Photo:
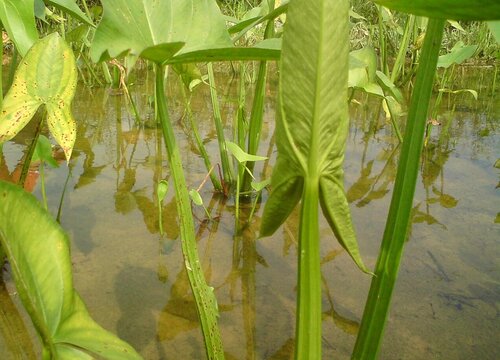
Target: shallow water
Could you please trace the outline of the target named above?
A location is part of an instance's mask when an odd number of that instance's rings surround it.
[[[62,203],[61,223],[72,239],[72,255],[75,284],[93,316],[100,324],[129,342],[147,359],[199,359],[205,357],[202,337],[182,260],[172,185],[163,205],[163,224],[167,235],[160,237],[154,184],[161,178],[169,179],[169,171],[161,135],[154,123],[154,109],[148,104],[149,94],[153,94],[153,77],[144,72],[131,88],[145,125],[136,126],[124,96],[105,89],[80,88],[74,107],[79,135],[69,167],[62,161],[59,168],[45,170],[50,212],[56,216],[66,180],[67,190]],[[499,337],[500,277],[499,170],[493,166],[500,156],[499,105],[491,93],[492,70],[484,69],[472,78],[466,76],[455,85],[478,89],[480,99],[476,101],[467,93],[445,96],[438,112],[440,126],[433,128],[421,167],[414,204],[413,222],[390,312],[380,359],[496,359],[500,357]],[[214,220],[206,221],[203,209],[194,207],[199,245],[199,251],[209,284],[215,288],[221,314],[220,325],[227,359],[290,359],[293,355],[294,340],[298,211],[270,238],[257,239],[262,205],[249,224],[244,221],[250,210],[243,203],[241,231],[235,232],[234,201],[214,194],[208,182],[201,192]],[[345,182],[364,262],[372,269],[375,265],[390,200],[399,152],[394,132],[377,102],[358,95],[358,105],[351,106],[351,124],[346,153]],[[346,359],[350,357],[371,279],[359,271],[335,240],[326,222],[321,222],[323,269],[323,358]],[[172,119],[175,123],[189,188],[197,188],[207,174],[184,116],[184,102],[178,91],[178,84],[173,75],[169,90]],[[208,149],[215,163],[217,149],[209,92],[206,86],[195,90],[191,106]],[[276,155],[273,137],[276,82],[270,81],[260,155],[270,156],[271,161],[256,168],[257,179],[268,178]],[[237,82],[225,76],[218,81],[227,135],[231,137],[231,125],[237,109]],[[6,145],[0,163],[0,177],[11,178],[29,137],[29,129]],[[16,308],[26,320],[6,271],[7,289],[0,288],[0,301],[6,314],[16,319]],[[12,341],[2,332],[0,351],[2,358],[13,358]],[[22,339],[27,358],[40,351],[32,331],[32,339]],[[40,182],[36,167],[30,175],[35,194],[40,198]]]

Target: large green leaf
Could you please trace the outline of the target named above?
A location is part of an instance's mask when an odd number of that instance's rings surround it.
[[[295,359],[321,359],[321,270],[320,266],[319,205],[341,244],[363,271],[367,271],[361,260],[344,190],[342,165],[348,129],[347,98],[349,61],[349,0],[332,1],[326,0],[294,0],[289,4],[283,40],[280,69],[279,112],[276,131],[278,154],[277,163],[272,175],[272,191],[266,204],[261,226],[261,235],[271,234],[283,223],[301,198],[301,210],[299,244],[299,267]]]
[[[77,72],[73,52],[57,33],[53,33],[37,42],[30,50],[20,64],[15,74],[13,83],[4,100],[0,118],[0,143],[12,138],[27,124],[41,105],[45,105],[47,120],[51,133],[63,149],[68,160],[70,158],[76,136],[76,128],[75,121],[71,112],[71,102],[74,95],[77,82]]]
[[[336,12],[344,10],[345,4],[318,0],[312,1],[307,5],[297,0],[297,9],[302,9],[303,14],[295,14],[296,18],[285,30],[281,60],[280,95],[281,116],[277,118],[277,136],[278,156],[276,168],[272,177],[273,190],[266,205],[260,235],[269,235],[276,230],[299,200],[296,194],[302,187],[303,182],[313,182],[318,191],[321,183],[321,202],[324,214],[340,241],[361,269],[366,270],[360,258],[354,233],[351,227],[350,213],[344,194],[342,165],[348,128],[347,104],[348,50],[348,41],[335,40],[346,36],[346,23]],[[290,20],[290,12],[295,2],[291,2],[288,12],[287,24]]]
[[[224,19],[215,1],[211,0],[186,0],[182,1],[170,0],[138,0],[134,1],[122,0],[103,0],[104,12],[103,18],[97,29],[91,49],[91,56],[94,61],[98,61],[117,57],[123,54],[129,53],[134,56],[142,56],[149,59],[148,53],[143,53],[146,49],[160,45],[174,43],[178,44],[177,52],[184,42],[185,45],[179,53],[195,51],[212,48],[220,48],[233,46],[226,28]],[[166,53],[161,62],[157,55],[150,59],[159,63],[167,60],[174,54],[172,52]]]
[[[470,45],[466,46],[462,41],[458,41],[453,47],[448,54],[442,55],[438,59],[437,67],[447,68],[455,64],[460,64],[469,59],[474,55],[478,48],[478,45]]]
[[[0,0],[0,19],[3,25],[16,47],[21,56],[25,55],[38,38],[38,34],[35,23],[34,10],[34,0]]]
[[[433,18],[437,18],[461,20],[493,20],[500,19],[500,1],[496,0],[373,0],[377,3],[392,9],[417,15]]]
[[[141,359],[134,349],[93,321],[79,296],[73,287],[68,237],[34,197],[15,185],[0,181],[0,237],[1,245],[7,256],[20,298],[42,340],[45,358],[69,359],[82,358],[89,358],[89,352],[107,359]]]

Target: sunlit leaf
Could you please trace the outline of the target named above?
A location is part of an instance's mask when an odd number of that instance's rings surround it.
[[[347,227],[351,226],[350,214],[348,208],[338,212],[333,207],[346,203],[343,182],[343,158],[348,129],[347,95],[349,56],[364,64],[367,78],[371,84],[375,79],[376,69],[376,57],[373,50],[367,49],[349,53],[348,42],[330,40],[334,38],[347,37],[347,22],[339,19],[338,11],[346,11],[343,2],[333,2],[313,1],[307,6],[304,1],[297,1],[296,11],[302,11],[285,31],[283,42],[280,76],[280,100],[281,114],[277,120],[277,139],[278,153],[277,164],[272,176],[272,191],[266,206],[262,223],[261,234],[266,236],[276,230],[296,205],[298,192],[309,185],[319,192],[324,211],[336,235],[341,236],[349,233],[349,238],[339,240],[361,268],[366,271],[362,264],[354,235],[354,230],[346,231],[337,227],[343,220]],[[290,14],[293,1],[288,10]],[[329,199],[325,197],[335,195]]]
[[[73,52],[56,32],[38,41],[30,50],[20,64],[15,74],[13,83],[4,100],[0,118],[0,143],[10,140],[27,124],[41,105],[45,105],[47,120],[51,133],[64,150],[67,160],[69,161],[76,137],[76,128],[75,121],[71,112],[71,102],[75,92],[77,80],[77,72]]]
[[[239,163],[243,163],[251,161],[258,161],[265,160],[268,158],[266,157],[254,155],[249,154],[244,151],[235,143],[228,141],[226,141],[226,147],[237,160]]]
[[[15,185],[0,181],[0,239],[1,245],[6,253],[19,296],[42,340],[45,351],[53,358],[65,360],[85,358],[92,354],[101,358],[116,359],[141,359],[132,347],[102,328],[92,320],[79,296],[73,287],[68,237],[34,197]]]
[[[232,43],[226,28],[224,19],[215,1],[208,1],[186,0],[182,1],[168,0],[139,0],[135,1],[121,0],[103,0],[104,12],[102,20],[97,29],[91,49],[91,56],[94,61],[101,61],[128,53],[135,56],[143,56],[157,62],[164,62],[173,56],[174,51],[164,52],[163,57],[158,56],[157,51],[142,53],[146,49],[160,46],[166,46],[171,43],[177,43],[177,52],[185,44],[180,53],[188,52],[211,48],[231,47]]]
[[[158,182],[157,189],[157,199],[160,203],[164,199],[168,191],[168,183],[166,180],[162,180]]]
[[[500,44],[500,21],[489,21],[487,23],[490,30],[496,40],[497,44]]]
[[[21,56],[25,56],[25,55],[38,38],[38,33],[36,28],[34,12],[34,0],[0,0],[0,21],[14,43]]]

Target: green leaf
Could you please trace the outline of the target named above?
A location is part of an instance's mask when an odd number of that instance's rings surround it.
[[[392,9],[425,17],[446,19],[463,20],[493,20],[500,19],[500,2],[496,0],[410,0],[373,0],[377,3]]]
[[[169,64],[173,64],[197,62],[235,61],[260,60],[279,60],[281,52],[280,49],[281,44],[280,39],[266,39],[257,44],[253,47],[235,47],[215,48],[195,51],[179,54],[174,56],[165,63]]]
[[[497,42],[497,44],[500,44],[500,21],[488,21],[487,24],[490,30]]]
[[[168,182],[165,180],[161,180],[158,182],[157,189],[157,198],[158,202],[159,202],[163,201],[168,191],[168,186],[169,188]]]
[[[69,162],[76,137],[76,125],[71,110],[71,102],[75,92],[77,81],[77,71],[73,52],[56,32],[38,41],[30,50],[20,64],[15,74],[13,83],[4,100],[0,120],[0,143],[10,140],[27,124],[41,105],[45,105],[49,130],[63,149]]]
[[[242,150],[236,143],[228,141],[226,141],[226,146],[227,148],[240,164],[245,163],[251,161],[258,161],[265,160],[268,158],[266,157],[254,155],[249,154]]]
[[[43,161],[55,168],[59,166],[57,162],[52,155],[52,145],[47,137],[41,134],[38,137],[33,156],[32,161]]]
[[[94,26],[93,22],[86,16],[78,6],[74,0],[45,0],[46,3],[53,6],[79,20],[91,26]]]
[[[264,180],[259,182],[253,181],[252,180],[251,185],[252,189],[253,189],[258,192],[262,190],[270,184],[270,179],[266,179]]]
[[[88,358],[88,352],[109,359],[138,359],[142,358],[130,346],[102,328],[92,320],[79,296],[73,288],[69,242],[68,238],[61,228],[43,208],[33,196],[14,185],[0,181],[0,239],[2,247],[6,252],[19,296],[42,340],[45,352],[51,354],[51,358],[63,359]]]
[[[361,261],[344,192],[342,164],[348,131],[347,99],[349,60],[349,1],[295,0],[289,4],[283,39],[280,72],[279,102],[280,110],[276,125],[276,138],[278,150],[277,163],[272,174],[272,192],[266,203],[261,228],[261,236],[270,235],[284,222],[301,197],[301,207],[299,249],[299,267],[295,359],[321,359],[321,282],[319,221],[318,204],[322,204],[322,209],[338,239],[361,268],[366,271]],[[375,76],[376,68],[369,57],[366,76],[369,83]]]
[[[296,13],[295,25],[285,28],[280,74],[280,100],[282,116],[278,117],[277,126],[277,136],[278,156],[276,168],[272,176],[272,192],[265,209],[261,231],[263,236],[270,234],[284,221],[296,203],[298,190],[302,188],[302,183],[312,181],[319,190],[320,179],[324,177],[336,182],[340,189],[339,193],[343,193],[343,175],[342,166],[348,129],[347,102],[347,81],[349,65],[349,56],[364,64],[368,81],[375,79],[376,61],[373,50],[369,49],[348,53],[348,41],[333,41],[329,39],[347,37],[347,23],[336,12],[346,10],[343,2],[328,2],[317,0],[307,5],[302,1],[296,1],[302,14]],[[358,265],[362,262],[355,241],[339,238]],[[327,217],[333,213],[334,202],[323,198],[324,212]],[[346,211],[344,218],[346,224],[352,224]],[[323,191],[321,196],[325,196],[332,191]],[[340,235],[347,233],[332,228]],[[338,196],[333,200],[340,201]]]
[[[163,56],[158,56],[158,52],[154,50],[152,58],[150,50],[142,54],[145,49],[161,45],[160,49],[166,49],[173,50],[176,46],[178,51],[181,43],[186,44],[179,53],[183,53],[212,48],[232,47],[232,43],[226,28],[224,19],[215,1],[211,0],[187,0],[183,1],[167,0],[139,0],[135,1],[121,0],[103,0],[104,12],[102,20],[97,29],[91,49],[92,59],[97,62],[129,53],[134,56],[142,56],[158,63],[162,63],[168,60],[173,55],[172,51],[163,52]],[[176,43],[170,48],[169,43]]]
[[[21,56],[25,56],[28,51],[38,38],[38,33],[36,28],[34,12],[34,0],[0,0],[0,19],[5,29],[14,43]]]
[[[197,190],[196,189],[192,189],[189,191],[189,195],[193,202],[198,206],[202,206],[203,204],[203,200],[201,196]]]
[[[438,57],[438,62],[437,67],[447,68],[455,64],[460,64],[467,60],[471,58],[478,49],[478,45],[472,45],[466,46],[462,41],[458,41],[453,47],[448,54],[443,55]]]

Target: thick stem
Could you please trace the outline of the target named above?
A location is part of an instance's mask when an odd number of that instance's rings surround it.
[[[218,315],[216,299],[212,288],[207,285],[204,276],[198,255],[194,224],[190,206],[189,196],[183,171],[179,149],[177,145],[167,108],[167,103],[164,88],[164,68],[160,65],[156,65],[156,97],[158,109],[158,114],[161,124],[171,171],[174,182],[177,209],[180,220],[181,242],[182,250],[186,269],[191,288],[194,296],[202,328],[208,359],[223,359],[224,355],[217,320]]]
[[[318,205],[319,203],[319,184],[317,180],[306,179],[304,193],[302,197],[302,205],[300,223],[299,256],[299,265],[298,274],[299,278],[297,311],[296,322],[296,346],[295,359],[321,359],[321,322],[322,318],[321,299],[321,279],[319,239]]]
[[[445,21],[440,19],[429,19],[429,22],[416,79],[415,87],[410,106],[405,137],[402,145],[401,156],[382,244],[370,290],[356,344],[352,355],[352,359],[376,359],[380,345],[394,287],[397,277],[404,244],[406,240],[419,166],[425,128],[434,77]]]

